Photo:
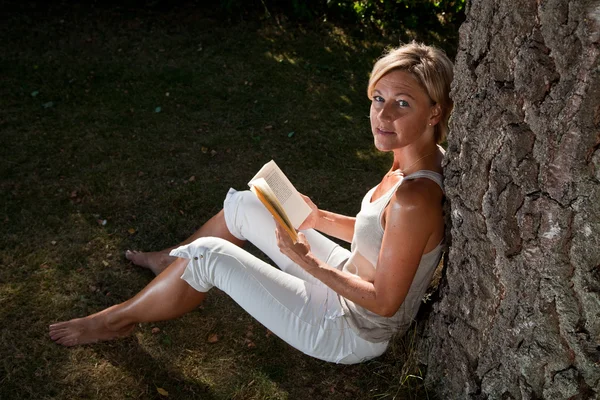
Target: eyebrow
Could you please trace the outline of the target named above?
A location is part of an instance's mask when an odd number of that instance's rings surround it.
[[[394,94],[394,97],[399,96],[405,96],[409,97],[414,100],[416,99],[413,96],[406,92],[398,92]],[[374,94],[377,93],[381,95],[383,93],[377,89],[376,88],[373,92]]]

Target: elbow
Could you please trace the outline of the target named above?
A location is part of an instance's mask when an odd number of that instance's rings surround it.
[[[394,316],[398,310],[400,306],[392,306],[384,305],[373,311],[377,314],[382,317],[389,318]]]

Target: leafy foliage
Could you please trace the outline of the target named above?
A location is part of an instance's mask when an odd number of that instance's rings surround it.
[[[358,28],[359,31],[378,34],[389,37],[399,37],[401,41],[416,39],[439,45],[451,55],[455,52],[453,45],[457,28],[464,19],[465,0],[326,0],[309,0],[305,1],[293,0],[256,0],[252,1],[232,0],[220,0],[221,10],[231,17],[241,17],[245,14],[252,13],[260,13],[266,18],[276,15],[283,15],[289,19],[301,22],[322,21],[330,21]]]

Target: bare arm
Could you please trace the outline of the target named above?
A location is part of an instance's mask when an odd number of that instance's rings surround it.
[[[323,210],[319,210],[317,222],[315,228],[316,229],[328,235],[332,236],[350,243],[352,240],[354,232],[355,221],[355,217],[351,217]]]
[[[385,230],[374,279],[370,282],[348,273],[333,268],[318,259],[310,252],[310,248],[304,237],[294,246],[283,232],[277,232],[281,250],[308,272],[326,284],[343,297],[379,315],[389,317],[395,314],[405,299],[424,251],[433,233],[439,228],[441,219],[441,195],[432,184],[414,181],[401,186],[387,207]]]
[[[328,235],[345,241],[351,243],[354,231],[355,218],[319,209],[308,196],[302,195],[306,203],[310,206],[313,211],[300,227],[300,230],[313,228]]]

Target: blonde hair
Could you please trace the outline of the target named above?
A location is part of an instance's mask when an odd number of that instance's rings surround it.
[[[374,65],[369,81],[367,93],[371,100],[375,84],[385,75],[393,70],[403,70],[412,74],[429,96],[433,103],[439,105],[441,110],[441,117],[439,123],[434,126],[434,137],[437,143],[444,142],[448,129],[448,121],[453,108],[453,102],[450,98],[450,87],[453,77],[453,65],[444,52],[436,48],[415,42],[388,50]]]

